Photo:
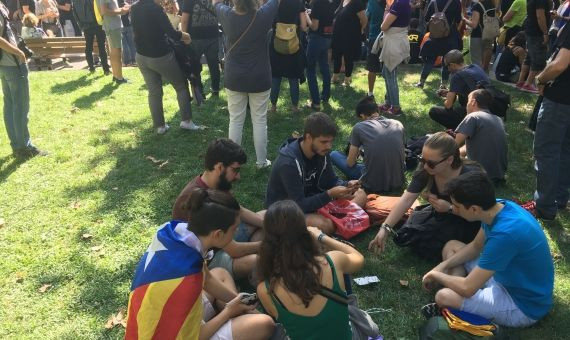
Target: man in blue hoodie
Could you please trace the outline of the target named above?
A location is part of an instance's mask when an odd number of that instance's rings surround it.
[[[272,168],[268,184],[265,205],[269,206],[276,201],[288,199],[294,200],[305,213],[307,224],[318,228],[328,234],[334,233],[335,227],[331,221],[316,213],[318,209],[335,199],[349,199],[361,206],[366,205],[366,194],[360,187],[359,181],[355,180],[347,182],[340,179],[335,175],[329,155],[338,129],[327,113],[317,112],[306,117],[303,137],[290,140],[282,146]]]

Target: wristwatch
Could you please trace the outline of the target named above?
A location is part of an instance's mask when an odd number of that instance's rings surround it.
[[[385,229],[389,234],[395,235],[396,233],[389,224],[385,223],[382,223],[381,228]]]
[[[450,206],[448,210],[448,213],[452,213],[453,211],[453,206],[451,203]]]

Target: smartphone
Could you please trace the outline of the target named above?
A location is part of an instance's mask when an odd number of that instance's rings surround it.
[[[258,302],[258,298],[256,293],[248,294],[250,293],[241,293],[240,299],[241,303],[248,305],[253,305],[257,303]]]

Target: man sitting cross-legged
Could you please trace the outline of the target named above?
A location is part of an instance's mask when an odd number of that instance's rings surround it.
[[[473,241],[467,244],[456,241],[448,241],[442,252],[443,262],[424,275],[423,282],[424,288],[431,289],[435,283],[445,287],[437,292],[435,296],[436,304],[425,305],[422,309],[423,315],[430,316],[436,314],[440,307],[451,307],[482,316],[500,325],[511,327],[523,327],[530,326],[546,315],[552,306],[554,273],[552,258],[545,235],[535,218],[520,206],[510,201],[495,199],[494,188],[487,175],[481,172],[472,172],[460,176],[449,183],[447,188],[452,201],[454,213],[470,221],[481,221],[481,229]]]
[[[335,229],[332,221],[315,213],[318,209],[335,199],[349,199],[361,206],[366,205],[366,194],[360,187],[359,181],[355,180],[347,182],[338,178],[333,169],[331,160],[329,156],[337,130],[336,126],[329,116],[321,112],[311,113],[306,119],[303,137],[289,140],[280,150],[271,172],[268,184],[265,204],[267,208],[276,201],[288,199],[294,200],[305,213],[307,225],[316,227],[328,234],[334,233]]]
[[[232,184],[240,179],[240,170],[242,165],[246,163],[247,156],[241,146],[228,139],[222,138],[212,141],[208,146],[205,157],[205,170],[201,175],[197,176],[188,183],[176,199],[173,207],[172,216],[174,220],[184,221],[188,220],[187,212],[184,206],[194,188],[211,189],[217,189],[223,191],[230,191]],[[209,265],[210,268],[221,267],[225,269],[236,278],[244,277],[251,273],[257,260],[257,253],[262,235],[261,228],[263,224],[263,218],[261,213],[255,213],[242,206],[240,212],[241,221],[233,239],[223,250],[218,250]]]
[[[490,93],[484,89],[478,89],[471,92],[468,97],[467,106],[467,115],[457,127],[455,140],[460,147],[462,157],[466,156],[471,160],[479,162],[483,167],[492,181],[496,183],[503,181],[507,168],[507,139],[503,122],[501,118],[491,113],[489,109],[493,99]]]

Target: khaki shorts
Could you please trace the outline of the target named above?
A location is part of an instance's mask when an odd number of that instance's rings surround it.
[[[122,42],[121,29],[119,28],[117,29],[116,29],[105,31],[106,35],[109,45],[110,48],[116,48],[121,49],[122,47]]]

